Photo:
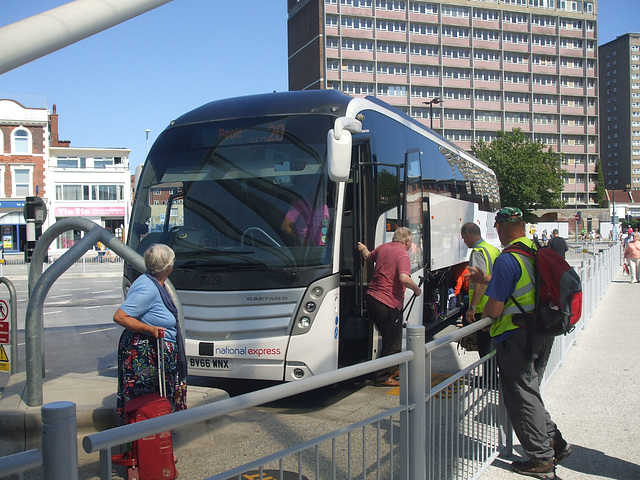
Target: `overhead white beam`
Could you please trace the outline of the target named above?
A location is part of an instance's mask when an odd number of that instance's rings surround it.
[[[0,74],[4,73],[114,26],[167,3],[173,0],[77,0],[0,28],[0,43],[3,47],[0,51]]]

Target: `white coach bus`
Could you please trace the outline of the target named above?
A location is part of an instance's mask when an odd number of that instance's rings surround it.
[[[186,350],[191,375],[291,381],[377,357],[378,336],[367,316],[364,299],[373,266],[363,263],[355,245],[359,240],[372,248],[390,240],[397,226],[407,226],[415,238],[410,253],[414,280],[424,277],[423,294],[411,309],[408,322],[433,327],[459,313],[450,293],[456,277],[452,273],[468,259],[468,251],[460,237],[460,226],[467,221],[476,221],[489,241],[494,240],[493,215],[501,202],[495,174],[484,164],[399,111],[375,98],[353,98],[332,90],[260,94],[209,103],[173,120],[152,146],[137,183],[128,243],[141,254],[151,243],[165,243],[174,249],[177,258],[171,278],[184,307]],[[138,274],[126,267],[125,286]]]

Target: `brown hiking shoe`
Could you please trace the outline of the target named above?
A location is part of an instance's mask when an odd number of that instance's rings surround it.
[[[511,465],[513,471],[519,474],[533,477],[541,479],[556,479],[554,463],[550,460],[533,460],[523,461],[514,461]]]
[[[572,446],[567,442],[560,436],[552,439],[551,442],[551,446],[554,451],[554,457],[553,461],[554,465],[557,465],[566,458],[572,453]]]

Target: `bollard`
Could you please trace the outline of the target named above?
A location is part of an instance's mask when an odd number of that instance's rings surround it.
[[[76,406],[73,402],[62,401],[45,404],[41,409],[42,425],[43,480],[78,480],[79,476],[78,464],[77,439]]]

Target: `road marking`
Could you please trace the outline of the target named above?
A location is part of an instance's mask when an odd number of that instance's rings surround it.
[[[50,299],[55,298],[66,297],[70,297],[73,295],[71,294],[64,294],[62,295],[58,295],[46,297]]]
[[[44,315],[52,314],[63,313],[63,311],[54,311],[50,312],[44,312]]]
[[[105,328],[91,331],[78,333],[81,335],[96,333],[100,332],[113,330],[117,328],[115,327],[108,327],[110,328]]]
[[[59,290],[66,291],[73,291],[86,290],[90,290],[90,288],[62,288]]]
[[[84,309],[91,309],[100,308],[103,306],[99,305],[101,306],[94,306],[84,307]]]

